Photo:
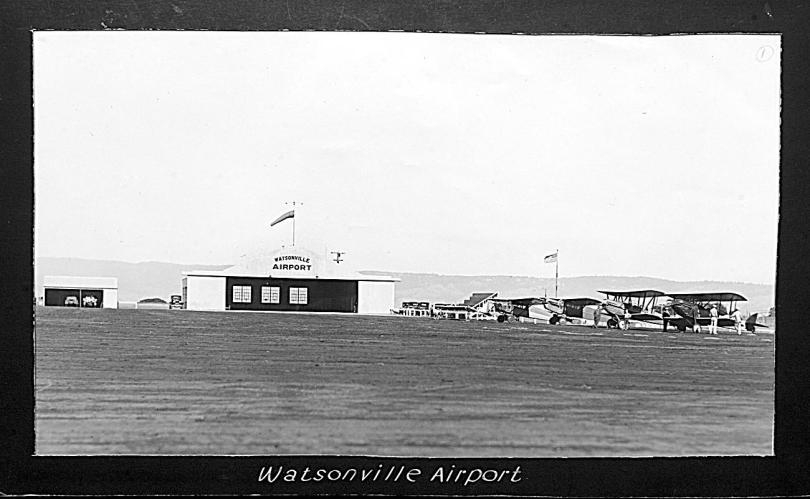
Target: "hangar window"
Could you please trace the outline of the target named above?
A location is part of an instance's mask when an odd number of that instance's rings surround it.
[[[280,303],[280,287],[262,286],[262,303],[268,304],[266,303],[276,304]]]
[[[233,286],[233,303],[251,303],[251,286]]]
[[[289,290],[289,303],[291,304],[306,305],[308,302],[308,288],[304,287],[297,288],[292,286]]]

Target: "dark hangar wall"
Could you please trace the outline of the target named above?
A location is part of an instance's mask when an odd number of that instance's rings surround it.
[[[226,277],[226,309],[233,310],[260,310],[293,311],[338,312],[357,312],[358,294],[358,282],[350,280],[308,279],[283,279],[240,277]],[[261,286],[276,286],[280,288],[280,304],[261,303]],[[305,287],[308,291],[307,305],[289,304],[289,291],[290,287]],[[251,303],[233,303],[233,289],[234,285],[239,286],[251,285]]]

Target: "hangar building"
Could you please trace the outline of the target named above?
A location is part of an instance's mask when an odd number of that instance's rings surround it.
[[[183,302],[188,310],[232,310],[338,312],[365,314],[388,314],[394,306],[395,283],[398,279],[387,276],[366,275],[347,269],[345,261],[339,258],[329,259],[326,254],[293,245],[289,247],[283,247],[268,254],[250,258],[237,265],[221,271],[186,271],[182,283]]]
[[[45,276],[43,284],[44,290],[44,306],[69,306],[87,308],[118,308],[118,278],[106,277],[59,276]]]

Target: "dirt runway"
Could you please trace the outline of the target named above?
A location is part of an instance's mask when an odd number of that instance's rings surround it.
[[[725,331],[718,336],[511,323],[439,321],[394,317],[145,310],[98,310],[37,307],[35,335],[36,453],[40,455],[151,454],[304,454],[457,457],[517,457],[771,455],[774,401],[774,334],[738,335]]]

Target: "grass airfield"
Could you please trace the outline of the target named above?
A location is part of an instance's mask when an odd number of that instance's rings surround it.
[[[169,455],[300,455],[304,454],[451,457],[611,457],[733,455],[772,455],[774,395],[774,333],[758,331],[757,336],[721,330],[718,336],[650,330],[620,331],[568,325],[448,321],[394,317],[266,313],[37,308],[35,334],[36,454],[43,455],[150,454]]]

